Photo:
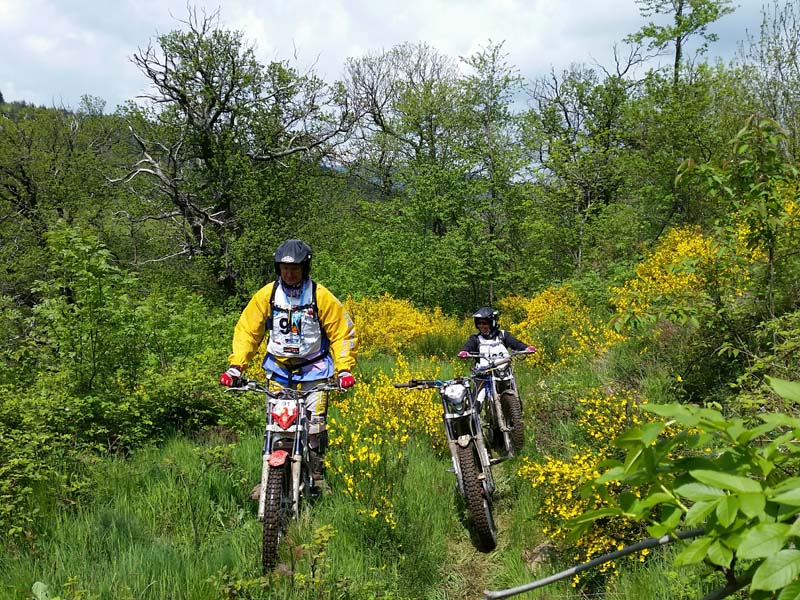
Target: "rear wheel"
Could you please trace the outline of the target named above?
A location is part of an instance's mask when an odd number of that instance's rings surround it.
[[[265,575],[274,568],[278,560],[278,547],[289,520],[290,497],[289,493],[291,476],[289,468],[285,465],[280,467],[269,467],[264,512],[262,546],[262,571]]]
[[[483,482],[479,477],[480,463],[475,444],[471,443],[466,447],[457,446],[457,452],[465,493],[465,499],[478,545],[480,550],[489,551],[496,547],[496,531],[492,513],[491,498],[486,492]]]
[[[501,399],[501,405],[505,422],[509,429],[508,434],[512,451],[511,453],[515,455],[522,451],[524,443],[524,425],[522,417],[522,407],[518,395],[511,391],[502,392]]]

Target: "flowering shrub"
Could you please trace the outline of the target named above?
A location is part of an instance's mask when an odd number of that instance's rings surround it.
[[[697,315],[705,308],[710,308],[723,301],[723,296],[734,297],[743,294],[743,285],[747,278],[746,271],[737,265],[745,254],[743,242],[735,242],[732,255],[694,227],[682,227],[670,231],[645,261],[637,265],[634,278],[628,281],[621,287],[612,289],[612,303],[616,306],[617,316],[615,320],[619,326],[628,322],[633,324],[661,317],[677,322],[697,322]],[[747,235],[740,225],[735,235],[743,241]]]
[[[358,338],[360,356],[370,356],[377,352],[392,354],[404,352],[414,348],[426,337],[430,337],[466,339],[471,330],[471,322],[463,323],[452,317],[445,316],[439,307],[434,308],[432,312],[422,312],[414,308],[410,301],[402,299],[396,299],[387,293],[377,298],[364,298],[358,301],[348,297],[344,304],[346,309],[354,321]]]
[[[541,367],[563,365],[582,357],[601,355],[612,345],[622,340],[622,336],[610,328],[597,325],[592,319],[588,309],[571,289],[566,287],[551,287],[529,299],[519,296],[509,296],[498,302],[502,312],[515,318],[514,322],[507,323],[508,330],[518,338],[537,347],[537,353],[531,357],[531,363]]]
[[[408,391],[394,387],[393,383],[414,378],[436,378],[439,372],[434,362],[413,372],[403,356],[397,356],[397,365],[391,376],[379,373],[372,384],[355,386],[352,393],[338,399],[336,405],[339,411],[338,417],[330,416],[329,421],[331,451],[326,456],[332,483],[356,503],[358,514],[377,521],[383,521],[390,529],[396,526],[393,497],[395,485],[403,475],[404,448],[412,437],[425,439],[430,446],[444,448],[440,404],[433,396],[433,392]]]
[[[797,202],[797,198],[800,197],[800,183],[794,181],[779,185],[779,192],[782,198],[785,198],[783,208],[786,215],[786,220],[785,224],[788,230],[796,232],[800,229],[800,203]]]
[[[544,523],[543,533],[564,549],[572,549],[572,561],[583,562],[621,548],[625,542],[641,534],[641,526],[623,518],[596,522],[594,527],[576,541],[568,542],[570,528],[567,522],[588,511],[601,509],[608,506],[608,498],[618,494],[619,484],[610,484],[586,497],[581,495],[582,488],[599,477],[598,465],[611,456],[611,442],[629,427],[641,424],[643,420],[639,407],[640,402],[630,393],[604,393],[598,389],[593,389],[583,398],[579,399],[577,423],[586,438],[586,444],[582,446],[572,445],[573,452],[569,457],[561,459],[547,456],[539,463],[524,457],[517,474],[534,487],[542,499],[538,515]],[[609,561],[598,568],[601,573],[616,573],[617,564]],[[580,575],[573,578],[573,587],[581,582]]]

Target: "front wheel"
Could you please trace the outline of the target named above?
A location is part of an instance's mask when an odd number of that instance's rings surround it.
[[[516,455],[522,450],[524,443],[524,427],[521,402],[518,395],[511,391],[502,392],[501,399],[501,406],[505,423],[508,428],[508,435],[510,443],[510,454]]]
[[[490,551],[496,547],[496,531],[492,511],[491,498],[479,477],[480,471],[480,462],[474,442],[465,447],[457,446],[457,453],[465,494],[465,499],[478,544],[479,548],[484,551]]]
[[[262,546],[262,571],[265,575],[276,566],[278,558],[278,547],[289,520],[289,510],[291,503],[289,491],[291,483],[290,469],[286,465],[278,467],[268,467],[267,485],[264,510]]]

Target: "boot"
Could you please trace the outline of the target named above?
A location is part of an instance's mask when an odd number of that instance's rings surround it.
[[[331,491],[325,480],[325,467],[324,454],[328,444],[328,434],[326,429],[318,433],[309,435],[309,451],[311,476],[313,481],[313,488],[312,493],[316,492],[319,496],[324,491]]]

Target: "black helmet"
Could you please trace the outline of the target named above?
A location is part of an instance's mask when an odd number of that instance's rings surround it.
[[[488,320],[490,324],[490,330],[494,331],[498,329],[498,322],[499,312],[491,307],[481,307],[472,315],[477,329],[477,320]]]
[[[303,278],[308,277],[311,265],[312,253],[310,246],[301,240],[295,239],[290,239],[281,244],[276,250],[274,254],[275,270],[277,275],[280,276],[280,264],[298,264],[302,266]]]

